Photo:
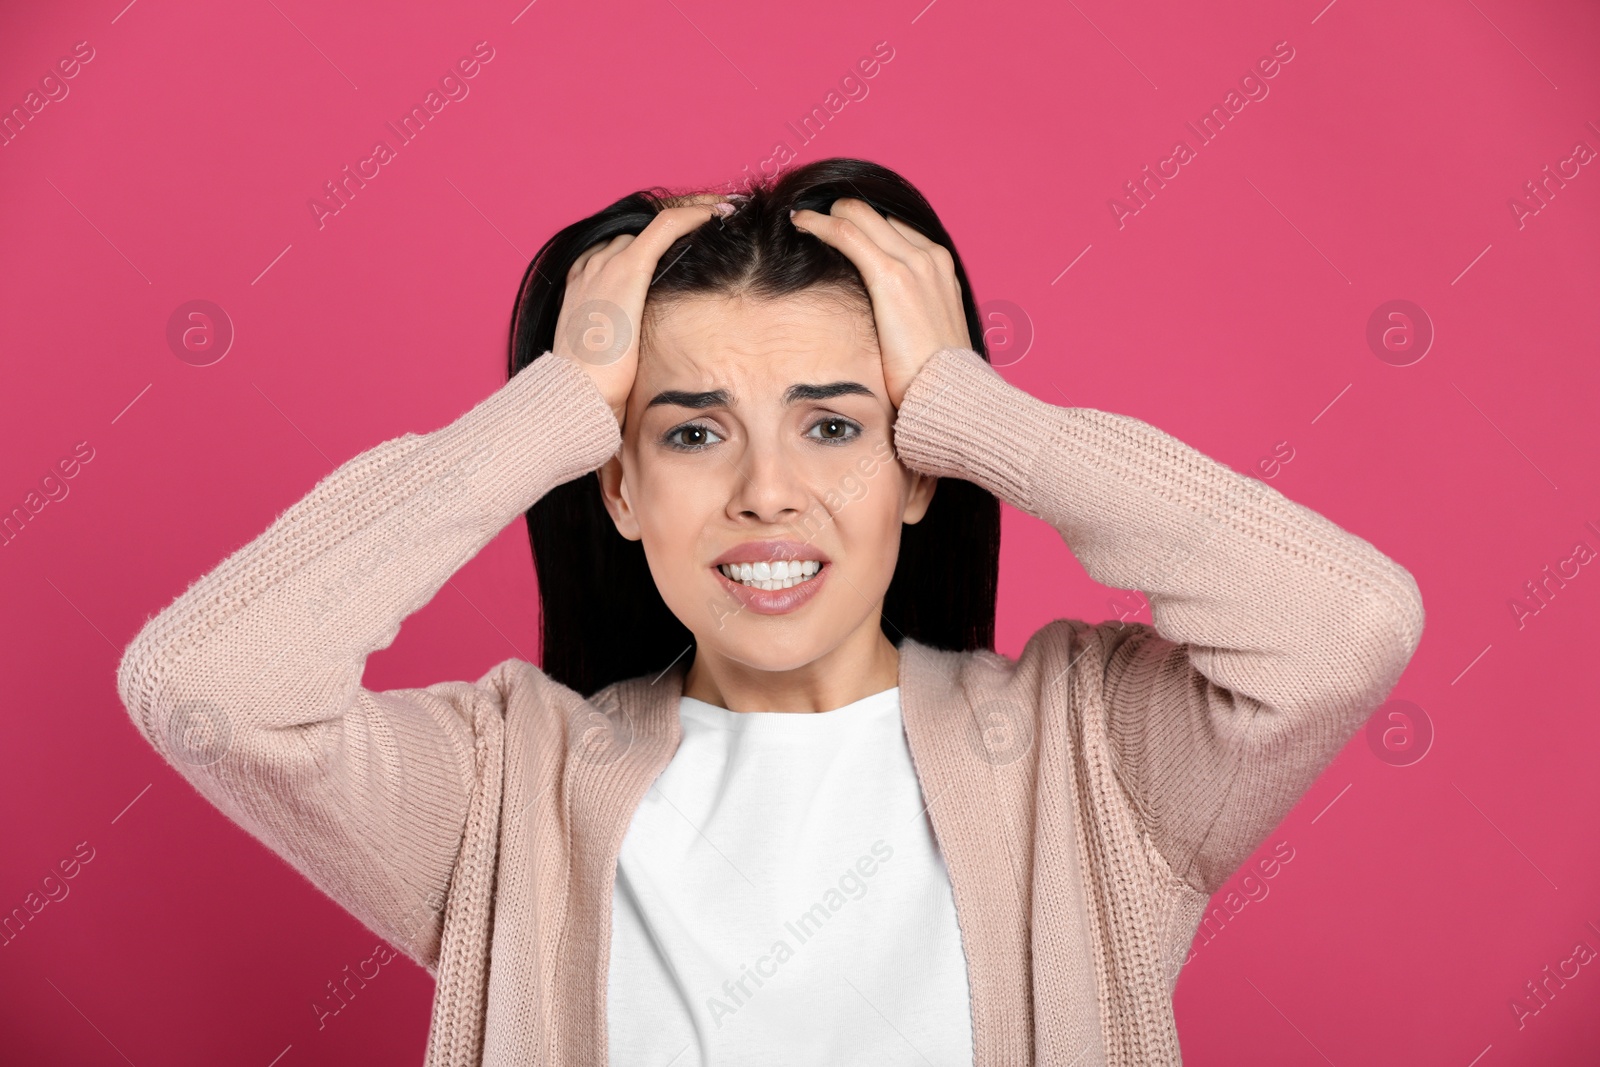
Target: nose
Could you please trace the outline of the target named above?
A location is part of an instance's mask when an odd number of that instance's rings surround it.
[[[732,460],[737,474],[728,505],[728,518],[738,521],[778,525],[789,523],[799,516],[805,507],[806,490],[794,457],[777,442],[763,438],[749,441],[740,458]]]

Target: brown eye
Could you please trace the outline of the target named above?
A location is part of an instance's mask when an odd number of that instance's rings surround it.
[[[861,432],[861,428],[849,420],[838,417],[825,417],[812,426],[813,434],[817,439],[831,443],[838,443],[851,440]]]
[[[721,439],[707,426],[691,423],[674,428],[664,435],[664,441],[669,447],[684,451],[695,451]]]

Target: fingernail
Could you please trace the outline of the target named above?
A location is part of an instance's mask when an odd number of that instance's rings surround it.
[[[796,209],[789,209],[789,216],[792,220],[796,213]]]
[[[725,217],[732,214],[736,209],[736,205],[726,202],[720,202],[711,206],[714,212]]]

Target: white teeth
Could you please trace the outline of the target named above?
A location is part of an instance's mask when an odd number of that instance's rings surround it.
[[[818,560],[781,560],[772,562],[739,563],[720,565],[719,570],[728,578],[759,589],[773,591],[790,588],[803,582],[817,574],[823,565]]]

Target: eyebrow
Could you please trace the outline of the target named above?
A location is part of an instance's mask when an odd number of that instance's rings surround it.
[[[797,402],[825,400],[844,395],[862,395],[870,398],[875,396],[866,385],[853,381],[839,381],[825,384],[800,383],[790,386],[783,395],[784,405],[790,405]],[[726,390],[717,389],[703,392],[668,390],[657,394],[646,404],[647,408],[662,405],[668,405],[699,409],[729,405],[730,397]]]

